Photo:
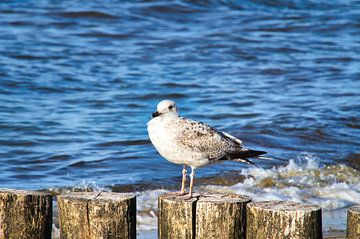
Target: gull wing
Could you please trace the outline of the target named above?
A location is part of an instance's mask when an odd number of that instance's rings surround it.
[[[219,159],[225,156],[226,154],[240,150],[242,149],[242,144],[240,140],[226,133],[220,132],[204,123],[195,121],[185,118],[180,118],[179,125],[180,131],[177,136],[177,139],[180,144],[193,150],[202,153],[206,154],[209,159]]]

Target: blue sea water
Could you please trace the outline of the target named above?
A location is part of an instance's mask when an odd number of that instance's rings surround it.
[[[328,188],[335,183],[344,183],[355,196],[338,199],[347,202],[330,208],[338,208],[360,201],[360,58],[360,2],[353,0],[317,1],[283,0],[231,1],[209,0],[185,1],[84,1],[16,0],[0,2],[0,187],[55,190],[98,187],[116,191],[135,191],[171,189],[178,187],[182,168],[169,163],[156,153],[147,136],[146,125],[159,100],[171,99],[176,101],[182,115],[201,121],[241,138],[247,147],[268,151],[273,161],[256,161],[269,177],[275,171],[280,174],[292,168],[310,173],[292,178],[286,188],[295,187],[301,189],[314,168],[307,163],[316,161],[316,168],[322,173],[328,169],[330,175],[324,182]],[[228,185],[222,185],[215,180],[222,177],[236,185],[244,184],[243,179],[236,180],[234,175],[243,174],[257,178],[259,171],[249,172],[246,165],[228,162],[197,170],[197,176],[204,185],[217,184],[226,189]],[[307,184],[319,186],[324,178],[315,176]],[[268,194],[287,197],[281,190]],[[279,189],[279,181],[275,180],[271,188]],[[345,175],[343,181],[335,176],[341,172]],[[256,193],[244,190],[256,197]]]

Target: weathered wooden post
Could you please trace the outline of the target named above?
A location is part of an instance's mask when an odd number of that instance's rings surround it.
[[[179,238],[188,239],[195,239],[195,213],[197,197],[187,200],[185,200],[180,197],[172,196],[164,194],[158,198],[158,239],[164,239],[168,238],[175,239]]]
[[[60,238],[65,239],[70,239],[74,238],[81,239],[96,239],[100,238],[105,239],[110,239],[114,238],[119,239],[132,239],[136,238],[136,197],[131,194],[114,193],[104,192],[99,193],[91,192],[85,192],[81,193],[74,193],[57,196],[58,201],[60,232]]]
[[[52,223],[52,197],[50,194],[39,192],[23,190],[7,189],[0,189],[0,239],[6,239],[10,238],[23,239],[32,238],[47,239],[51,239]]]
[[[359,239],[360,237],[360,205],[356,205],[349,208],[347,214],[347,238],[350,239]]]
[[[250,197],[233,194],[224,195],[218,194],[220,195],[214,195],[207,197],[200,197],[196,205],[196,238],[203,239],[207,238],[228,239],[232,239],[245,238],[246,218],[246,204],[250,201]]]
[[[304,204],[286,201],[264,201],[260,202],[254,202],[247,204],[247,215],[246,238],[249,239],[267,239],[271,238],[296,239],[322,239],[322,233],[321,208],[317,206],[309,204]]]
[[[176,239],[198,239],[213,238],[222,239],[245,238],[245,228],[246,224],[245,220],[246,208],[246,204],[250,202],[250,198],[246,196],[231,194],[224,195],[220,194],[215,194],[195,195],[191,200],[175,196],[165,194],[159,197],[159,208],[158,237],[161,239],[169,238]]]

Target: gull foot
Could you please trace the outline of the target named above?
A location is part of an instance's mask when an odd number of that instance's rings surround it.
[[[189,194],[185,194],[179,197],[182,199],[187,200],[191,200],[193,197],[193,195],[188,193]]]
[[[177,192],[172,192],[166,193],[166,195],[175,196],[182,196],[186,195],[186,194],[185,190],[184,192],[180,191],[175,191]]]

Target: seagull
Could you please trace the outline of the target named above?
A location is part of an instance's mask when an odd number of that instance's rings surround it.
[[[168,100],[164,100],[158,103],[156,112],[152,113],[152,118],[147,124],[147,128],[150,140],[160,155],[169,161],[176,164],[183,165],[181,190],[172,194],[184,196],[188,198],[192,198],[193,187],[196,168],[219,162],[226,160],[230,160],[255,165],[249,158],[255,158],[267,153],[263,151],[252,150],[244,147],[241,140],[227,133],[219,131],[203,123],[179,116],[179,110],[174,101]],[[191,167],[189,192],[186,196],[185,186],[187,173],[187,166]]]

